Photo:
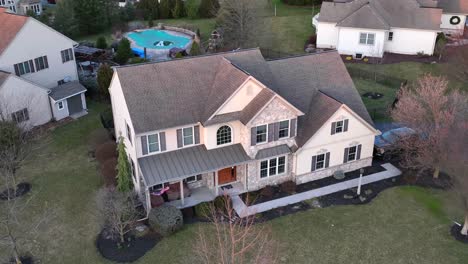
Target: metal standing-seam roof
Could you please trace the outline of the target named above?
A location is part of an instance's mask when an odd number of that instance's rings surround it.
[[[258,160],[277,156],[285,154],[291,153],[291,149],[289,148],[287,144],[283,144],[281,145],[280,145],[269,148],[262,149],[258,151],[255,158]]]
[[[228,167],[242,164],[252,160],[245,152],[241,144],[236,144],[228,146],[209,150],[206,149],[205,145],[198,145],[196,146],[144,157],[137,159],[142,172],[146,186],[152,186],[162,183],[180,180],[190,176],[211,172]]]

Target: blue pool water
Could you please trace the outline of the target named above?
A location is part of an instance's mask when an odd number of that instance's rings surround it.
[[[191,40],[189,37],[178,36],[170,34],[164,31],[158,30],[150,29],[145,31],[137,32],[132,32],[128,34],[129,38],[136,42],[137,45],[143,48],[154,49],[170,49],[175,47],[180,48],[185,48]]]

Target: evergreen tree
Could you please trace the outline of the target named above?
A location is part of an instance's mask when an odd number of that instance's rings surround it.
[[[101,4],[101,0],[74,0],[74,10],[80,34],[85,35],[97,33],[103,29],[103,24],[105,25],[107,23],[102,23],[103,15],[105,17],[104,8]]]
[[[160,19],[167,19],[171,17],[171,11],[170,4],[170,0],[161,0],[159,5]]]
[[[116,179],[117,177],[117,189],[121,192],[127,192],[131,191],[133,187],[133,183],[131,177],[131,168],[129,163],[128,158],[123,141],[123,137],[119,137],[119,142],[117,146],[118,153],[117,174]]]
[[[143,14],[144,19],[147,20],[152,17],[154,19],[158,19],[159,17],[159,1],[157,0],[142,0],[138,3],[137,7]]]
[[[118,46],[116,54],[114,60],[120,64],[125,64],[133,55],[130,42],[127,38],[123,38],[120,42]]]
[[[220,7],[218,0],[201,0],[201,2],[199,8],[199,16],[203,18],[211,18],[216,16],[218,11]]]
[[[109,89],[108,91],[112,78],[113,74],[113,70],[112,69],[108,64],[104,63],[99,68],[97,74],[97,80],[99,91],[100,96],[101,94],[101,98],[107,98],[109,94]]]
[[[102,49],[106,49],[108,47],[107,42],[105,37],[101,36],[97,39],[96,44],[96,48]]]
[[[175,18],[179,18],[184,17],[186,16],[185,7],[183,0],[175,0],[175,5],[173,9],[172,10],[172,17]]]
[[[196,41],[194,41],[191,48],[190,53],[191,56],[196,56],[201,55],[201,51],[200,46]]]
[[[55,16],[52,25],[54,29],[71,38],[76,37],[79,33],[78,24],[77,26],[74,10],[73,0],[62,0],[56,4]]]

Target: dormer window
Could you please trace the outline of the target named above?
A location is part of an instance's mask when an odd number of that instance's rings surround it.
[[[217,145],[221,145],[231,143],[232,141],[232,130],[230,126],[224,125],[225,126],[221,126],[217,131]]]

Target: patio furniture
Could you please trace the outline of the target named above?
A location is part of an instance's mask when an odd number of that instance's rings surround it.
[[[163,203],[164,205],[164,200],[162,196],[157,195],[153,195],[153,193],[150,197],[151,203],[151,208],[157,207],[162,205]]]

